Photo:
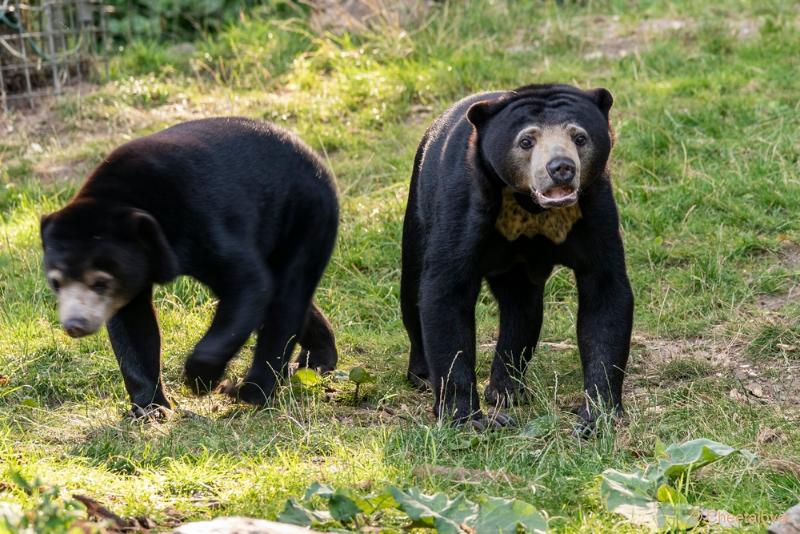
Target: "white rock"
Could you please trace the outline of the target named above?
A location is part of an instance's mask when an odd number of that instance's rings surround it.
[[[207,521],[195,522],[182,525],[174,530],[173,534],[308,534],[316,532],[306,528],[288,524],[242,517],[225,517]]]
[[[800,504],[798,504],[788,510],[769,527],[768,532],[770,534],[800,534]]]

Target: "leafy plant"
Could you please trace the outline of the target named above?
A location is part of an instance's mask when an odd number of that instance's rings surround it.
[[[558,418],[553,414],[547,414],[538,417],[532,420],[524,427],[520,433],[521,436],[529,438],[541,438],[549,435],[558,429]]]
[[[690,504],[684,490],[691,472],[736,453],[750,460],[756,457],[750,452],[706,439],[698,439],[665,447],[659,441],[656,445],[657,463],[633,472],[623,472],[613,469],[607,469],[601,474],[600,495],[608,510],[625,516],[633,523],[648,527],[654,530],[687,529],[698,525],[700,518],[700,508]]]
[[[297,15],[298,8],[282,0],[110,0],[110,4],[113,8],[109,22],[109,30],[114,37],[120,40],[130,41],[136,38],[154,39],[167,38],[174,40],[192,38],[202,33],[214,33],[227,23],[233,22],[242,11],[260,8],[272,15]]]
[[[312,369],[306,368],[299,368],[291,375],[291,384],[298,386],[302,389],[308,389],[313,390],[321,384],[323,379],[317,372]]]
[[[77,501],[64,495],[58,486],[46,486],[37,478],[31,482],[26,479],[17,471],[11,471],[9,477],[17,488],[29,495],[34,504],[33,508],[26,510],[9,503],[0,503],[0,534],[52,532],[83,532],[74,524],[82,515],[83,508]]]
[[[519,500],[485,496],[476,503],[461,495],[452,500],[444,493],[428,495],[415,488],[405,490],[392,486],[381,492],[362,497],[348,489],[335,489],[325,484],[315,483],[306,492],[301,503],[292,498],[287,501],[279,517],[280,521],[308,527],[342,528],[355,527],[365,524],[373,525],[379,520],[378,513],[394,510],[401,512],[412,522],[406,528],[424,528],[447,534],[473,532],[477,534],[514,533],[520,531],[540,533],[547,531],[547,519],[532,504]],[[328,510],[317,510],[311,506],[313,498],[318,498],[327,503]],[[388,530],[383,525],[381,531]]]
[[[356,367],[350,370],[349,379],[356,384],[355,397],[355,402],[358,403],[359,401],[359,389],[362,384],[371,383],[375,383],[375,377],[363,368],[361,367]]]

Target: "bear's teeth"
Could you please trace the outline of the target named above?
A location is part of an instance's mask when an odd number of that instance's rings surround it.
[[[548,198],[555,199],[559,199],[564,198],[570,195],[574,192],[574,189],[569,187],[563,186],[558,186],[549,189],[545,191],[544,196]]]

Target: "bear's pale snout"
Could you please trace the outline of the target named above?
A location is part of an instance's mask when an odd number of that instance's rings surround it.
[[[62,325],[67,334],[71,337],[76,338],[83,337],[94,333],[89,324],[89,321],[81,317],[73,317],[66,320]]]
[[[92,280],[91,284],[87,284],[82,281],[67,280],[56,289],[58,299],[59,317],[62,327],[70,337],[78,338],[94,334],[128,301],[114,290],[112,278],[105,273],[95,272],[90,275]]]

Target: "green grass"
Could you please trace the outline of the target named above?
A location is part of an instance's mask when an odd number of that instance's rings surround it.
[[[113,59],[112,80],[76,97],[68,95],[35,115],[5,117],[0,147],[0,479],[13,470],[93,496],[121,515],[147,514],[162,522],[173,510],[190,519],[239,514],[274,518],[286,500],[317,480],[339,486],[417,485],[425,490],[518,497],[547,511],[557,531],[636,530],[601,507],[596,476],[606,468],[631,469],[651,458],[655,443],[705,437],[752,450],[768,461],[749,466],[739,459],[713,465],[691,482],[690,501],[742,517],[743,528],[758,531],[800,498],[800,415],[796,407],[800,385],[800,332],[797,327],[800,241],[800,119],[798,65],[800,13],[787,2],[642,2],[636,7],[614,0],[579,3],[484,2],[472,0],[439,4],[424,19],[405,28],[385,26],[357,35],[313,34],[306,19],[276,17],[259,10],[179,58],[160,45],[134,43]],[[163,332],[163,363],[168,392],[178,405],[197,414],[158,424],[140,424],[121,418],[128,402],[106,335],[75,341],[60,330],[41,266],[37,217],[64,204],[86,174],[115,145],[186,118],[234,113],[269,119],[294,130],[326,158],[341,188],[342,222],[338,245],[317,297],[336,328],[343,370],[363,365],[379,379],[363,388],[367,401],[354,407],[352,383],[330,381],[331,396],[300,396],[285,387],[270,410],[255,412],[217,396],[195,399],[179,383],[181,363],[209,322],[215,301],[201,285],[184,279],[160,289],[155,297]],[[624,423],[580,444],[570,437],[571,409],[580,394],[580,363],[574,344],[576,297],[571,274],[560,269],[548,284],[543,341],[529,375],[534,404],[513,410],[522,424],[547,413],[557,416],[558,432],[532,439],[512,430],[483,435],[468,448],[470,431],[437,426],[430,415],[430,396],[413,392],[403,382],[407,344],[399,313],[400,233],[413,154],[426,125],[451,102],[472,92],[553,80],[609,88],[615,97],[612,119],[619,139],[613,153],[613,173],[636,302],[635,340],[626,388],[627,414]],[[515,477],[472,484],[411,474],[419,463],[505,471]],[[485,385],[497,326],[496,307],[485,293],[478,305],[479,379]],[[789,393],[758,401],[729,394],[742,386],[731,369],[744,365]],[[31,505],[30,498],[15,489],[0,489],[0,499]],[[681,31],[660,30],[653,21],[684,21]],[[242,377],[249,355],[246,348],[230,372]],[[782,439],[758,439],[764,429],[776,430]],[[695,338],[704,340],[703,350],[689,349]]]

